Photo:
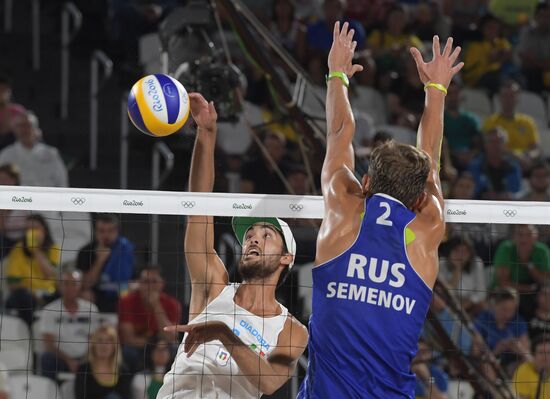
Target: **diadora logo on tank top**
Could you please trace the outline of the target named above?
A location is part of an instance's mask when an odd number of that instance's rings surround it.
[[[269,350],[270,346],[261,335],[259,331],[251,324],[247,322],[244,320],[240,320],[239,324],[244,330],[249,332],[258,342],[262,348],[265,348],[265,350]]]
[[[332,281],[327,284],[327,290],[326,297],[367,303],[375,306],[390,308],[396,311],[401,311],[405,310],[406,314],[411,314],[417,300],[389,291],[346,282],[338,282]],[[405,264],[401,263],[394,263],[390,265],[390,261],[371,257],[370,260],[365,256],[351,252],[348,264],[346,277],[362,280],[369,280],[374,283],[381,284],[388,282],[389,286],[397,289],[402,287],[405,283],[405,277],[403,273],[405,269]],[[365,269],[368,263],[368,269],[365,274]]]

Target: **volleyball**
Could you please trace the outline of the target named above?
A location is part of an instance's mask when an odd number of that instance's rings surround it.
[[[163,74],[155,74],[143,77],[133,85],[128,98],[128,115],[133,124],[141,131],[146,134],[156,137],[166,136],[175,133],[184,125],[188,118],[190,109],[188,93],[180,82],[170,76]]]

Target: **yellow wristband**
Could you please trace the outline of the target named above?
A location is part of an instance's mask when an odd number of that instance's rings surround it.
[[[337,78],[341,79],[343,83],[346,87],[349,87],[349,80],[346,74],[342,72],[337,71],[333,71],[326,75],[326,79],[327,85],[329,80],[336,77]]]
[[[442,92],[446,95],[447,95],[447,88],[441,84],[437,83],[429,82],[424,86],[424,90],[426,90],[430,87],[432,87]]]

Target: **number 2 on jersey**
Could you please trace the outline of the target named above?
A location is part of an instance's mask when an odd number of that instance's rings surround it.
[[[389,203],[385,202],[381,202],[379,206],[386,209],[384,213],[376,219],[376,223],[382,225],[389,226],[393,226],[393,222],[391,220],[387,220],[390,215],[391,209]]]

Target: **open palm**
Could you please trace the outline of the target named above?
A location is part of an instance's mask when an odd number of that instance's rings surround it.
[[[203,128],[210,131],[214,130],[216,126],[217,117],[217,113],[214,106],[213,102],[207,102],[201,94],[197,93],[189,93],[190,104],[190,108],[191,114],[198,127]]]
[[[424,61],[421,53],[418,49],[414,47],[410,49],[411,53],[416,64],[420,79],[424,85],[429,82],[441,84],[448,87],[452,79],[464,66],[463,62],[454,65],[461,51],[459,46],[452,51],[453,43],[453,37],[448,38],[442,53],[440,49],[440,41],[438,36],[434,36],[433,41],[433,57],[431,61],[427,63]]]

